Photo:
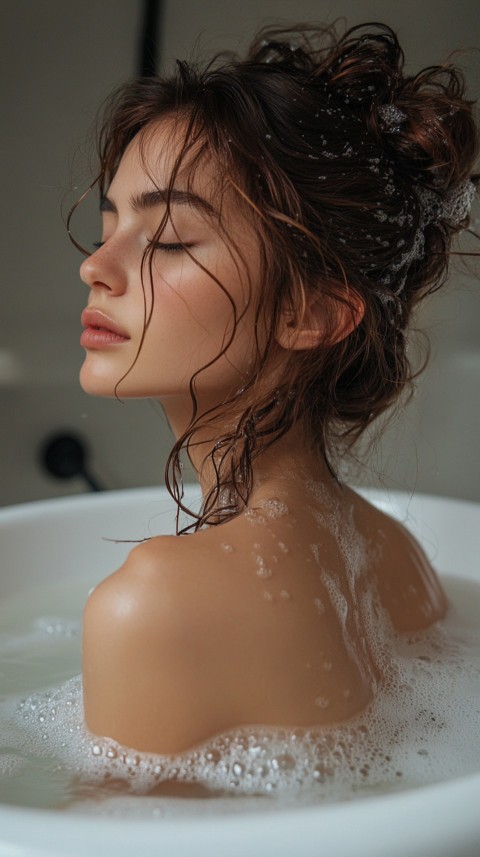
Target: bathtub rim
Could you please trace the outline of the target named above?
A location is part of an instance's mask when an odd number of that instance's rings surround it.
[[[114,849],[115,857],[131,857],[132,841],[126,841],[126,834],[133,831],[135,848],[151,851],[153,845],[170,857],[200,857],[224,857],[227,848],[230,857],[244,857],[253,840],[264,854],[291,857],[292,849],[301,849],[301,857],[318,857],[320,846],[329,857],[345,857],[352,854],[352,839],[357,857],[405,857],[412,854],[432,857],[477,857],[480,832],[478,797],[480,774],[471,774],[453,780],[396,792],[365,797],[357,800],[305,807],[287,807],[279,811],[227,813],[203,818],[199,815],[157,819],[109,818],[83,813],[68,814],[49,810],[0,806],[0,857],[86,857],[105,848]],[[459,829],[464,834],[463,845],[458,840]],[[72,828],[76,828],[77,839],[72,841]]]

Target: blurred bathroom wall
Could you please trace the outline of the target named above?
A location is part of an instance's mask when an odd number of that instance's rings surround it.
[[[79,346],[80,313],[86,301],[86,288],[78,279],[79,253],[68,243],[61,212],[88,183],[90,155],[87,141],[98,104],[115,85],[136,73],[143,0],[0,0],[0,54],[3,115],[1,124],[2,230],[2,282],[0,324],[0,505],[85,491],[82,479],[58,480],[45,474],[39,464],[39,450],[51,435],[64,431],[84,437],[90,451],[90,469],[104,486],[112,489],[161,483],[171,435],[159,408],[146,401],[120,402],[89,398],[80,390],[77,379],[83,353]],[[480,500],[480,458],[477,447],[480,424],[480,281],[454,265],[448,286],[424,305],[417,325],[427,330],[431,344],[431,360],[411,402],[392,423],[369,457],[369,467],[355,473],[359,482]],[[157,36],[163,65],[197,51],[243,48],[254,30],[266,20],[332,20],[343,15],[349,25],[378,19],[397,29],[411,71],[443,61],[452,50],[480,46],[480,9],[477,0],[369,1],[245,0],[166,0]],[[477,50],[455,59],[467,72],[471,97],[480,96],[480,56]],[[79,234],[94,233],[96,216],[88,208],[75,223]]]
[[[100,484],[113,489],[162,482],[165,459],[170,442],[170,431],[159,409],[146,401],[120,403],[87,397],[78,386],[78,373],[84,353],[79,344],[81,311],[86,304],[87,288],[79,280],[78,267],[83,257],[68,241],[63,214],[93,176],[90,133],[98,106],[113,87],[136,73],[138,45],[143,6],[143,0],[0,0],[0,54],[3,115],[1,123],[2,251],[2,280],[0,326],[0,503],[6,504],[85,491],[83,479],[60,480],[48,475],[39,464],[39,453],[46,440],[59,433],[79,435],[89,446],[89,468]],[[98,214],[89,208],[74,221],[74,231],[79,238],[98,238]]]

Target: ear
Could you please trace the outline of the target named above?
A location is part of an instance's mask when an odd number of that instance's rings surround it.
[[[323,345],[333,345],[345,339],[360,323],[364,315],[365,308],[364,303],[357,293],[351,292],[346,302],[322,295],[317,297],[310,303],[306,305],[300,315],[294,313],[291,309],[283,312],[276,334],[276,341],[281,347],[291,350],[311,350]],[[327,301],[334,316],[333,330],[328,340],[326,338],[328,331],[326,315],[326,309]]]

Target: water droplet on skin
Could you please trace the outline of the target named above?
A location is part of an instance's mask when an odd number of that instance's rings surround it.
[[[278,546],[283,553],[286,554],[289,552],[289,548],[288,547],[284,542],[280,541],[278,542]]]
[[[284,590],[284,589],[280,591],[280,597],[285,600],[289,600],[291,597],[290,593],[286,590]]]
[[[264,560],[262,556],[258,555],[255,555],[255,558],[257,566],[256,573],[259,577],[263,578],[267,578],[271,577],[273,573],[271,569],[267,567]]]
[[[227,543],[221,543],[221,549],[226,553],[232,553],[233,551],[233,546]]]
[[[322,709],[326,709],[330,704],[330,700],[324,697],[318,696],[320,697],[315,698],[314,703],[316,706]]]
[[[266,518],[253,509],[247,509],[244,514],[246,520],[253,525],[266,525]]]
[[[322,600],[320,598],[316,597],[313,601],[316,608],[319,614],[321,614],[325,613],[325,607]]]
[[[278,518],[283,516],[288,513],[288,508],[282,501],[277,498],[271,498],[262,502],[261,505],[262,507],[270,518]]]
[[[264,591],[263,592],[263,596],[264,600],[269,601],[269,602],[273,601],[273,597],[272,593],[266,590]]]
[[[102,748],[98,745],[93,745],[92,750],[92,754],[95,756],[101,756],[102,754]]]

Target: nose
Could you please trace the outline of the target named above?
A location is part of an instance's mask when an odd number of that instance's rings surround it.
[[[105,289],[113,295],[122,294],[126,288],[126,272],[124,267],[121,262],[119,254],[116,254],[113,248],[105,243],[83,261],[80,267],[80,276],[82,281],[91,288],[96,288]]]

